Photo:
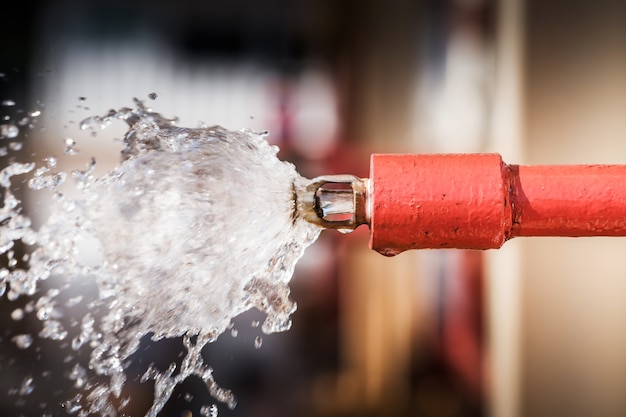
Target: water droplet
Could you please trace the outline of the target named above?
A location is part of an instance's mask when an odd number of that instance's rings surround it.
[[[5,99],[7,100],[3,100],[1,104],[8,107],[15,106],[16,104],[16,102],[15,101],[10,99]]]
[[[254,320],[251,322],[251,326],[254,328],[257,328],[259,326],[260,322],[258,320]]]
[[[18,151],[22,149],[23,145],[21,142],[10,142],[9,145],[9,149],[14,151]]]
[[[30,179],[28,183],[29,188],[33,190],[48,189],[54,190],[60,185],[64,183],[68,175],[64,172],[60,172],[50,175],[44,175],[36,176]]]
[[[41,111],[39,110],[35,110],[37,111],[33,111],[30,115],[32,117],[37,117],[41,115]]]
[[[71,342],[71,346],[72,350],[76,351],[80,349],[82,347],[85,342],[84,338],[80,335],[75,337],[74,337]]]
[[[258,336],[255,338],[254,345],[256,349],[260,349],[262,345],[263,342],[262,337]]]
[[[75,150],[76,143],[74,139],[68,137],[64,139],[65,146],[64,151],[64,155],[73,156],[78,154],[78,150],[76,148]]]
[[[157,93],[153,92],[148,95],[148,97],[152,100],[156,100],[158,96]]]
[[[21,349],[26,349],[32,345],[33,339],[31,335],[27,334],[23,334],[15,336],[11,340]]]
[[[96,166],[96,160],[92,157],[86,169],[82,170],[73,170],[72,175],[78,182],[81,188],[84,184],[90,177],[94,170]]]
[[[0,138],[2,139],[6,138],[11,139],[17,137],[19,133],[19,129],[16,125],[12,124],[3,124],[1,125],[0,126]]]
[[[19,395],[23,396],[28,395],[32,393],[34,389],[33,378],[29,376],[24,379],[20,387],[19,391]]]
[[[24,316],[24,312],[22,309],[18,308],[14,310],[13,310],[11,314],[11,318],[16,321],[22,320]]]
[[[66,412],[69,414],[75,414],[82,410],[83,407],[82,407],[81,403],[84,397],[80,394],[76,394],[73,398],[62,403],[62,407],[65,408]]]
[[[236,328],[232,328],[234,329],[231,329],[231,335],[234,339],[235,338],[238,336],[238,330]]]
[[[78,304],[82,301],[83,297],[82,295],[78,295],[69,299],[66,303],[67,308],[68,307],[72,307]]]
[[[44,158],[44,160],[49,168],[53,168],[56,167],[57,163],[57,158],[55,157],[46,157],[48,158]]]
[[[66,338],[68,333],[64,329],[62,325],[59,321],[55,320],[47,320],[43,322],[43,329],[39,333],[39,337],[54,340],[62,340]]]
[[[11,250],[7,252],[8,266],[11,268],[15,267],[17,264],[17,259],[15,259],[14,255],[14,251]]]
[[[77,388],[82,388],[87,381],[88,376],[87,374],[87,370],[78,364],[75,364],[71,371],[69,375],[69,379],[74,381],[74,386]]]
[[[218,410],[217,405],[213,404],[209,406],[205,405],[200,408],[200,416],[205,417],[218,417]]]

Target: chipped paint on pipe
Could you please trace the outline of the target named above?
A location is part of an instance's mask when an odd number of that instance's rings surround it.
[[[507,239],[518,236],[626,236],[626,165],[577,165],[521,166],[504,164],[499,154],[375,154],[371,156],[369,201],[370,223],[370,248],[390,257],[408,249],[437,248],[490,249],[501,247]]]

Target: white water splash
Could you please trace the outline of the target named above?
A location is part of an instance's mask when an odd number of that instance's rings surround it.
[[[296,217],[293,188],[305,181],[291,164],[276,159],[277,148],[268,144],[263,135],[245,130],[233,132],[220,127],[184,128],[144,107],[137,99],[134,108],[125,108],[83,120],[80,129],[103,129],[120,119],[129,125],[121,163],[105,175],[94,177],[95,159],[85,169],[71,172],[56,171],[57,159],[49,156],[39,168],[33,163],[11,163],[0,171],[0,185],[4,190],[3,205],[0,209],[0,253],[8,258],[7,266],[0,268],[0,295],[5,292],[9,301],[28,296],[38,297],[30,308],[42,325],[38,337],[69,342],[74,351],[89,349],[89,366],[75,365],[67,374],[81,392],[63,403],[67,412],[108,416],[120,415],[128,401],[121,398],[129,362],[144,337],[155,339],[182,337],[186,354],[164,371],[150,365],[140,382],[154,381],[154,400],[146,416],[157,416],[179,384],[192,375],[202,379],[213,397],[233,408],[235,404],[234,394],[215,383],[210,365],[204,363],[200,351],[224,332],[235,316],[254,307],[267,314],[262,329],[265,334],[290,329],[290,317],[297,306],[290,300],[288,283],[305,248],[316,239],[321,229]],[[48,219],[36,231],[11,188],[12,178],[30,173],[27,186],[34,192],[49,190],[53,196]],[[63,295],[85,281],[94,281],[97,295]],[[10,262],[16,241],[32,249],[22,263]],[[83,305],[89,313],[66,323],[67,310]],[[33,337],[24,333],[13,340],[21,349],[28,349]],[[84,247],[93,245],[99,250],[95,261],[84,261]],[[64,139],[66,157],[78,153],[74,139]],[[40,284],[51,277],[60,277],[60,284],[44,292]],[[58,189],[71,179],[77,192],[71,198]],[[105,379],[91,378],[89,372]]]

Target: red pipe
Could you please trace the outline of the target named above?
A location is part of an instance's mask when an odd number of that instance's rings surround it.
[[[626,236],[626,165],[574,165],[522,166],[505,164],[498,154],[375,154],[371,156],[370,175],[370,248],[390,257],[408,249],[433,248],[493,249],[501,247],[506,240],[518,236]]]

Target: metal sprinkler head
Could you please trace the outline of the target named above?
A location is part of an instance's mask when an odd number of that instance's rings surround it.
[[[355,229],[360,225],[369,223],[369,211],[367,207],[368,185],[369,180],[350,175],[326,175],[317,177],[302,185],[295,187],[296,203],[296,214],[309,222],[325,228],[334,229],[347,233]]]

